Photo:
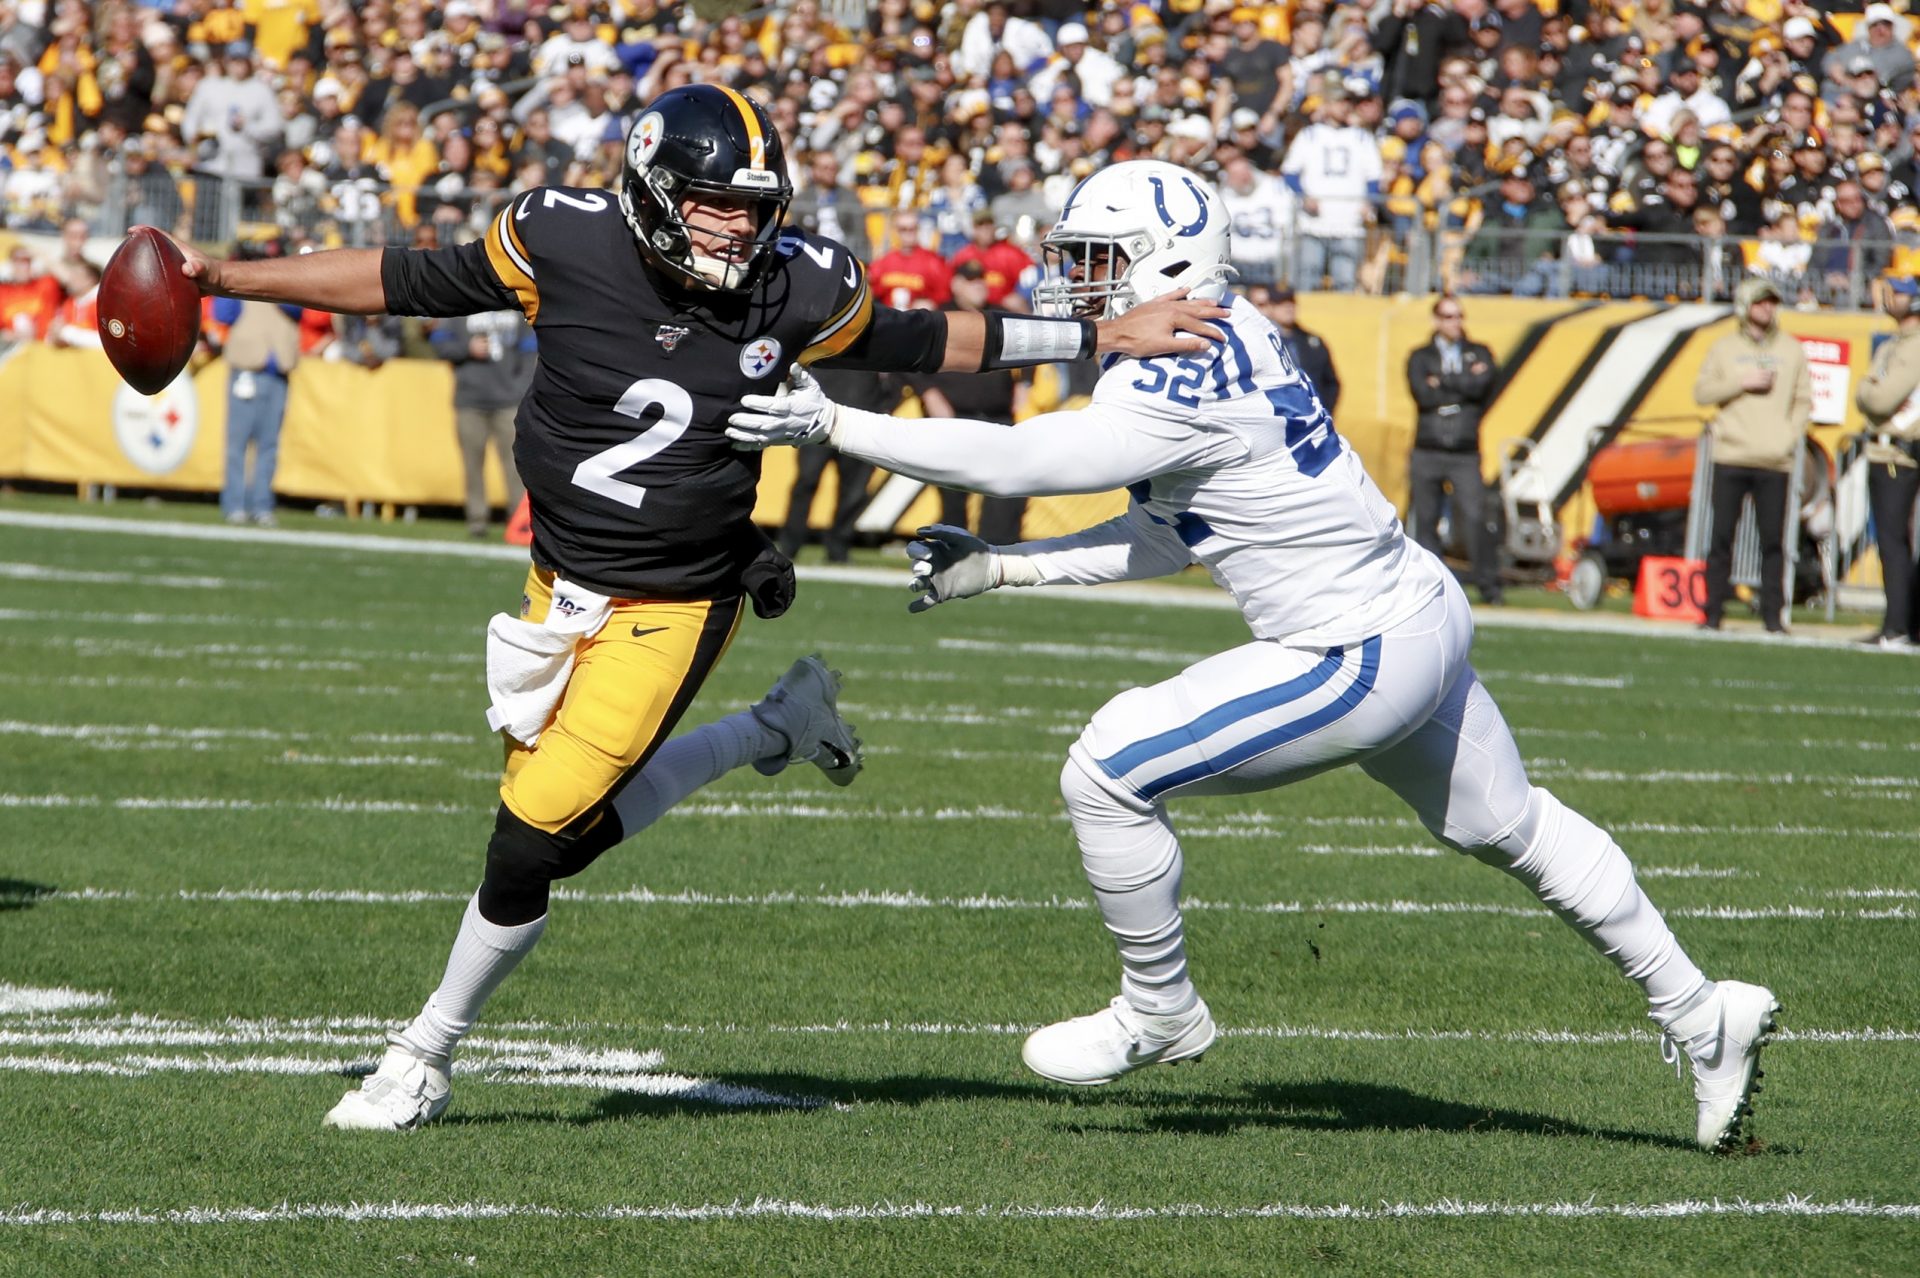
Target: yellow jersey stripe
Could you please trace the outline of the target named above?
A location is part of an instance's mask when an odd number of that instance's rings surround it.
[[[732,88],[723,85],[718,86],[736,106],[743,118],[749,142],[749,167],[757,170],[766,168],[766,140],[757,114],[749,100]]]
[[[863,277],[859,292],[847,310],[826,328],[818,338],[800,354],[799,363],[808,364],[840,355],[871,326],[874,305],[870,289]]]
[[[510,204],[496,218],[490,227],[484,242],[489,261],[502,284],[515,293],[521,309],[530,323],[536,320],[539,304],[538,288],[532,275],[523,250],[510,224],[513,209]]]

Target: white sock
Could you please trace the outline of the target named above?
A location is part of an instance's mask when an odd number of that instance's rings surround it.
[[[446,965],[442,982],[401,1036],[408,1045],[425,1056],[450,1057],[460,1040],[470,1031],[490,995],[536,945],[546,926],[547,915],[517,926],[503,926],[487,921],[480,913],[477,893],[468,904]]]
[[[766,726],[746,710],[698,727],[663,744],[640,772],[613,796],[612,802],[622,824],[623,836],[630,838],[653,823],[689,795],[728,772],[765,757],[786,754],[789,748],[784,737]]]
[[[1183,861],[1180,847],[1162,805],[1141,808],[1130,804],[1101,784],[1071,753],[1062,773],[1061,787],[1081,850],[1082,863],[1107,928],[1116,940],[1122,967],[1122,991],[1131,1007],[1156,1015],[1178,1014],[1192,1008],[1199,998],[1189,978],[1179,900]]]
[[[1630,860],[1606,833],[1544,789],[1532,787],[1526,814],[1514,832],[1497,846],[1513,859],[1502,867],[1524,883],[1646,992],[1652,1018],[1663,1026],[1712,995],[1713,986],[1685,952],[1660,913],[1638,885]]]

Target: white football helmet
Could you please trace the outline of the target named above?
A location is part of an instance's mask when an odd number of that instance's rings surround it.
[[[1035,291],[1035,303],[1045,314],[1112,319],[1143,303],[1184,287],[1195,297],[1218,301],[1236,272],[1229,264],[1230,218],[1221,198],[1207,181],[1180,167],[1157,159],[1123,162],[1089,176],[1072,191],[1055,224],[1041,241],[1047,276]]]

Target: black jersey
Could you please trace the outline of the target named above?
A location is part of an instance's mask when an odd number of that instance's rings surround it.
[[[792,230],[780,239],[761,282],[747,294],[679,293],[650,274],[614,198],[599,191],[548,187],[532,190],[508,204],[480,241],[446,250],[386,252],[381,265],[389,308],[395,314],[449,316],[510,306],[522,310],[538,335],[538,370],[516,420],[515,460],[531,499],[534,561],[587,587],[622,598],[702,599],[737,595],[740,573],[765,543],[750,523],[760,469],[759,453],[735,450],[723,432],[742,395],[771,392],[794,365],[844,353],[872,325],[874,309],[863,266],[837,243]]]

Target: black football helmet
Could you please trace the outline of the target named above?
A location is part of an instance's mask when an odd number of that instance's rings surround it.
[[[759,104],[732,89],[707,83],[674,88],[658,96],[642,111],[629,132],[618,199],[646,259],[676,282],[696,288],[733,292],[750,291],[768,265],[794,190],[787,174],[783,144],[767,112]],[[749,200],[757,227],[752,238],[730,236],[738,256],[727,261],[694,253],[682,209],[683,200],[702,196]]]

